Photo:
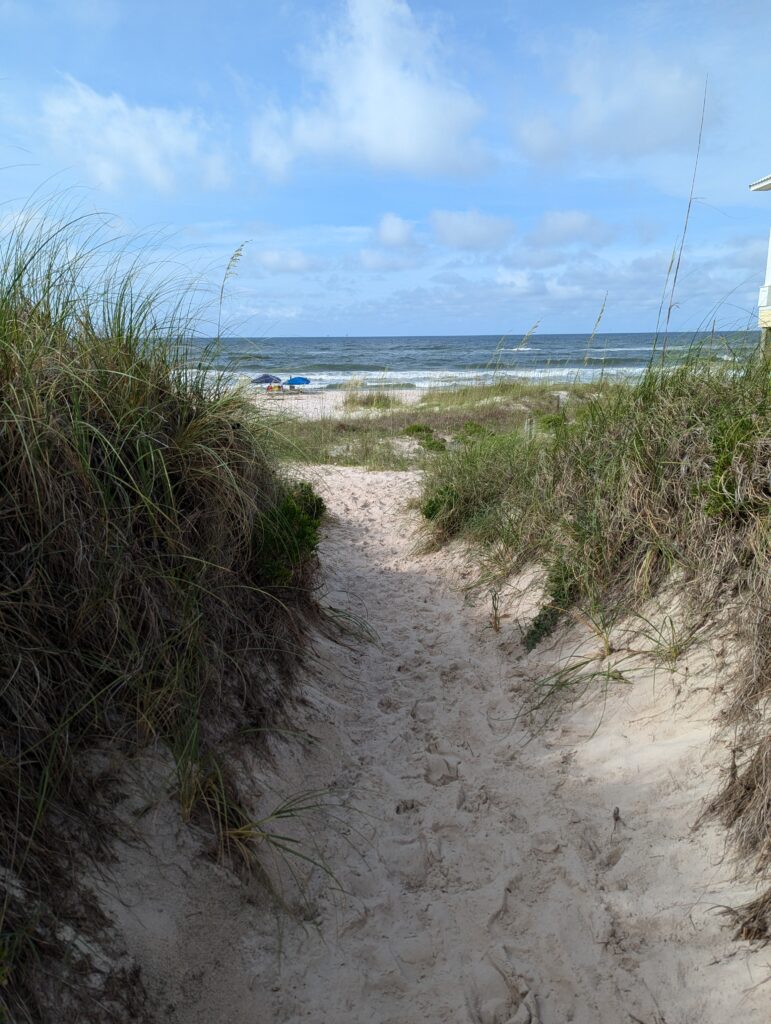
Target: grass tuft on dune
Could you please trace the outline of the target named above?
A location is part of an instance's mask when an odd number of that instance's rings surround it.
[[[237,789],[219,756],[234,729],[270,727],[287,702],[307,620],[315,608],[311,592],[322,503],[307,485],[287,482],[275,469],[272,432],[247,396],[224,388],[208,362],[188,366],[185,339],[192,331],[186,296],[142,287],[139,264],[104,263],[105,240],[78,221],[53,222],[46,216],[21,220],[2,242],[0,257],[0,841],[0,1021],[88,1020],[115,1005],[116,992],[90,990],[87,946],[71,937],[98,927],[98,914],[76,882],[84,860],[105,854],[114,821],[110,750],[131,753],[146,743],[161,743],[175,758],[179,807],[227,836],[228,817],[242,816]],[[229,809],[225,816],[211,815],[212,806]]]

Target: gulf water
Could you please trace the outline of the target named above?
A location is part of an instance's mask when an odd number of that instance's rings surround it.
[[[652,359],[680,362],[695,345],[712,358],[725,359],[748,352],[757,342],[757,332],[734,332],[729,335],[670,333],[666,340],[651,333],[563,334],[434,336],[222,338],[214,350],[215,365],[238,379],[248,380],[266,372],[285,379],[293,375],[306,376],[314,388],[336,388],[354,385],[373,387],[448,387],[471,383],[485,383],[500,377],[567,381],[640,374]],[[206,345],[206,338],[196,342],[198,346]]]

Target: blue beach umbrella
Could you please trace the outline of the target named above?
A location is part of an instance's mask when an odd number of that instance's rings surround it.
[[[293,386],[306,385],[310,384],[310,380],[306,377],[300,376],[296,376],[288,379],[285,383],[286,385]]]
[[[252,384],[269,384],[280,383],[280,378],[276,376],[269,374],[265,373],[260,376],[253,379]]]

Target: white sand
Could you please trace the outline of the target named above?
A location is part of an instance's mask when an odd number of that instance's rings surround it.
[[[346,396],[351,390],[334,389],[330,390],[271,393],[254,389],[254,399],[260,408],[273,412],[288,413],[304,418],[315,419],[340,415],[344,412],[351,413],[381,412],[384,410],[343,410],[343,404]],[[410,404],[418,402],[425,391],[421,389],[380,389],[377,393],[384,393],[404,404]]]
[[[150,808],[139,820],[149,844],[122,850],[122,899],[107,899],[153,995],[171,1024],[562,1024],[715,1024],[768,1022],[771,953],[734,942],[715,908],[747,898],[752,891],[733,883],[717,828],[692,829],[704,796],[715,786],[719,751],[711,746],[713,658],[696,654],[686,676],[639,669],[639,659],[625,662],[635,686],[618,686],[578,707],[564,707],[537,736],[516,714],[558,655],[554,650],[525,656],[518,642],[520,627],[512,615],[491,629],[488,604],[467,602],[459,588],[470,574],[458,551],[419,555],[414,550],[417,514],[404,508],[419,486],[416,474],[325,468],[317,474],[333,514],[322,545],[329,604],[366,618],[379,635],[379,643],[319,641],[300,721],[320,742],[305,750],[295,740],[279,749],[274,767],[250,768],[264,807],[293,792],[323,787],[330,810],[315,820],[305,848],[324,858],[344,892],[317,871],[310,873],[303,898],[288,882],[284,893],[303,923],[272,917],[259,886],[244,886],[200,854],[204,841],[180,826],[171,802],[148,796]],[[561,654],[595,652],[598,643],[578,628],[563,643]]]

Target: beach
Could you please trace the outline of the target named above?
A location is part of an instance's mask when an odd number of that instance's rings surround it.
[[[683,4],[474,4],[376,0],[145,4],[0,0],[6,149],[0,252],[0,1024],[771,1024],[771,177],[756,144],[758,94],[767,78],[771,4],[703,5],[692,18]]]
[[[359,397],[376,392],[356,387],[343,389],[303,390],[275,392],[254,388],[252,392],[254,401],[260,409],[273,413],[287,414],[309,420],[318,420],[350,413],[345,407],[346,397]],[[387,396],[396,402],[405,405],[418,403],[426,392],[422,389],[410,388],[393,389],[379,389],[377,393]],[[360,409],[353,414],[366,414],[365,410]]]
[[[5,321],[2,528],[4,551],[0,813],[0,1019],[74,1024],[88,1020],[177,1024],[620,1024],[761,1024],[767,1020],[771,891],[768,886],[768,521],[768,365],[764,350],[726,360],[681,352],[679,365],[643,364],[639,337],[621,336],[615,367],[600,365],[579,380],[582,336],[560,337],[566,370],[521,343],[512,352],[539,365],[482,376],[463,339],[434,338],[389,340],[405,356],[400,387],[388,386],[376,366],[382,339],[365,339],[342,359],[332,338],[326,370],[312,369],[324,353],[299,340],[291,373],[308,383],[271,394],[205,360],[190,365],[156,335],[103,335],[98,315],[82,315],[77,332],[50,282],[84,272],[54,235],[47,248],[19,246],[8,266],[17,304]]]

